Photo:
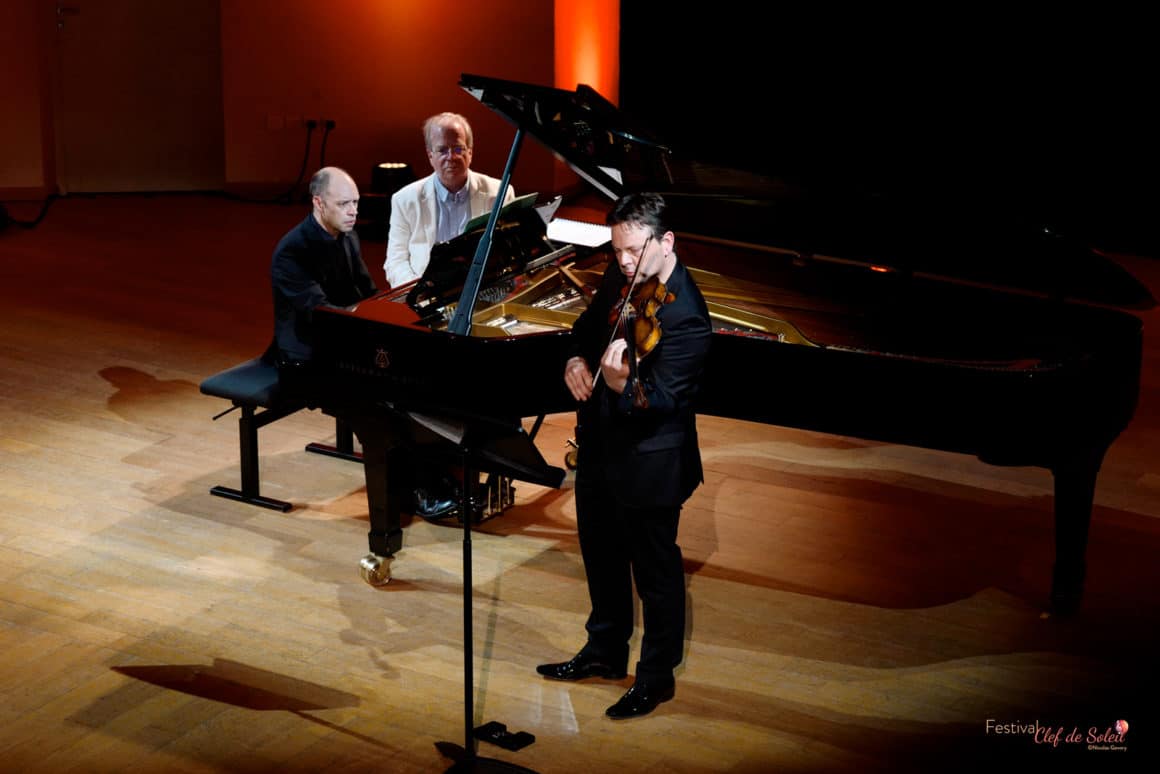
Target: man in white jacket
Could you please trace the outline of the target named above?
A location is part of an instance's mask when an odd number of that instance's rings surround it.
[[[491,210],[498,195],[500,180],[471,171],[473,137],[470,125],[462,115],[445,112],[429,117],[423,124],[423,134],[433,173],[400,189],[392,196],[389,235],[384,269],[387,282],[394,288],[419,278],[427,267],[432,246],[460,235],[468,221]],[[515,197],[514,189],[509,185],[505,198],[505,205]]]

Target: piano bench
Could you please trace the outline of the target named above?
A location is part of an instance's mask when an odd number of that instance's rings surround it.
[[[213,495],[286,512],[292,509],[291,503],[260,495],[258,429],[307,407],[305,400],[289,398],[281,394],[277,367],[261,358],[253,358],[211,376],[200,383],[200,391],[204,394],[229,400],[233,406],[215,416],[215,420],[236,409],[242,410],[239,419],[240,475],[241,489],[215,485],[210,491]],[[353,433],[345,423],[336,419],[336,444],[332,446],[316,443],[307,444],[306,451],[356,461],[363,459],[353,448]]]

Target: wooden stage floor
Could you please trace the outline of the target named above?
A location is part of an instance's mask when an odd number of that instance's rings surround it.
[[[333,439],[333,422],[318,412],[302,412],[261,430],[263,493],[297,504],[283,514],[209,496],[211,485],[238,483],[236,414],[210,421],[225,405],[198,392],[202,378],[263,350],[270,332],[269,256],[275,240],[305,214],[305,207],[248,204],[205,195],[69,197],[56,201],[38,227],[0,232],[0,524],[0,772],[430,772],[450,767],[436,743],[465,743],[461,530],[409,520],[391,584],[374,590],[358,577],[368,523],[360,466],[303,452],[305,443]],[[687,505],[680,528],[689,588],[689,631],[675,699],[647,718],[618,724],[602,714],[629,683],[554,684],[535,675],[536,663],[568,658],[582,643],[587,602],[570,491],[517,484],[517,505],[474,534],[474,723],[497,720],[536,739],[516,753],[483,742],[478,754],[541,772],[709,772],[974,771],[999,763],[1073,764],[1095,772],[1141,767],[1158,753],[1155,659],[1160,601],[1160,312],[1147,311],[1142,395],[1135,420],[1108,453],[1095,497],[1085,604],[1074,618],[1044,616],[1053,556],[1051,478],[1044,470],[993,467],[971,457],[712,418],[701,419],[706,481]],[[549,460],[561,460],[573,417],[549,416],[536,441]],[[1131,726],[1120,751],[1066,735],[1105,731],[1121,718]],[[1160,261],[1123,256],[1118,259],[1160,295]],[[381,283],[382,243],[365,243],[365,256]],[[1034,726],[1064,733],[1053,742],[1027,731]]]

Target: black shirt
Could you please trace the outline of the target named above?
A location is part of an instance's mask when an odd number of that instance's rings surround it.
[[[319,306],[348,307],[374,294],[376,287],[362,259],[359,238],[353,231],[333,237],[325,231],[311,213],[280,240],[274,251],[271,265],[274,317],[274,353],[285,361],[305,361],[311,358],[315,342],[312,311]]]

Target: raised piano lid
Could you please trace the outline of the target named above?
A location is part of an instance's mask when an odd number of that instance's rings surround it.
[[[460,84],[468,93],[538,140],[610,201],[629,191],[653,190],[664,194],[680,235],[795,256],[796,260],[855,264],[931,280],[979,286],[1013,293],[1115,307],[1148,309],[1157,303],[1147,288],[1111,259],[1015,213],[997,211],[984,201],[969,205],[934,192],[921,192],[904,200],[853,192],[817,191],[743,171],[713,166],[682,156],[650,130],[638,124],[585,84],[571,91],[463,73]]]

